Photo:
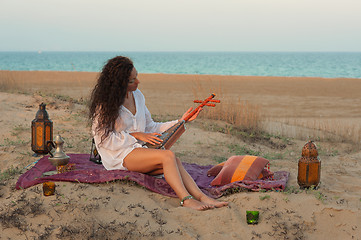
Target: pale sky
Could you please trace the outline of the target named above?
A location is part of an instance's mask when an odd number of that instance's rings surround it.
[[[0,0],[0,51],[159,51],[356,51],[361,52],[361,0],[130,0],[126,1],[122,0]]]

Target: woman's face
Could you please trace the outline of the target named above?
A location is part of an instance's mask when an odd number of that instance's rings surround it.
[[[134,67],[133,69],[130,76],[128,86],[127,91],[135,91],[137,89],[138,85],[141,82],[138,79],[138,73],[136,69]]]

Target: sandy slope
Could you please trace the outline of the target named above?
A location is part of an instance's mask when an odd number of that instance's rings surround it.
[[[172,149],[183,161],[201,164],[216,164],[216,160],[234,155],[229,146],[236,144],[265,154],[280,153],[282,158],[271,158],[271,171],[284,170],[291,172],[287,193],[273,192],[262,193],[244,192],[221,197],[230,203],[230,207],[201,212],[179,207],[179,200],[153,193],[132,183],[116,182],[101,184],[57,183],[56,196],[43,197],[41,185],[24,190],[14,190],[19,172],[13,178],[0,182],[0,220],[1,230],[0,239],[147,239],[151,238],[160,239],[361,239],[361,178],[361,152],[357,144],[341,143],[334,141],[317,141],[322,162],[321,184],[319,190],[299,191],[297,183],[297,164],[303,145],[307,139],[290,139],[283,150],[272,148],[264,142],[250,142],[222,133],[205,130],[204,126],[215,121],[198,120],[188,125],[187,131]],[[361,80],[353,79],[281,78],[206,76],[151,74],[143,74],[141,78],[141,89],[146,97],[149,109],[161,120],[178,116],[190,106],[195,94],[200,98],[206,97],[209,92],[216,92],[221,99],[240,97],[260,106],[265,117],[270,122],[286,122],[290,125],[296,121],[316,121],[335,119],[342,124],[358,124],[361,117],[360,109],[361,103]],[[54,134],[61,134],[65,141],[66,153],[80,153],[89,152],[90,138],[85,106],[79,103],[86,99],[97,73],[27,72],[14,72],[0,71],[0,80],[9,78],[15,88],[27,94],[0,92],[0,160],[1,172],[12,167],[18,167],[22,172],[26,171],[37,158],[31,156],[30,139],[30,125],[41,102],[47,103],[48,112],[54,124]],[[255,226],[246,225],[245,210],[260,210],[260,223]],[[275,142],[280,140],[272,137]]]

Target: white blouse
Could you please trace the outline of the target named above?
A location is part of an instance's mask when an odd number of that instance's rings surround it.
[[[140,132],[150,133],[154,132],[161,133],[165,131],[178,122],[178,120],[161,123],[154,122],[148,109],[145,104],[145,99],[139,88],[133,92],[136,108],[136,112],[134,116],[125,106],[121,106],[119,116],[116,120],[115,125],[115,130],[109,134],[109,135],[100,145],[101,139],[101,134],[94,132],[98,122],[95,120],[92,127],[92,132],[97,149],[101,157],[104,167],[108,170],[112,170],[116,169],[127,170],[123,165],[124,158],[135,148],[143,147],[144,142],[138,140],[129,133]]]

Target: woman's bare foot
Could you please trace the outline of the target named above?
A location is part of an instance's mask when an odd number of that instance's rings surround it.
[[[228,202],[221,202],[212,198],[209,197],[205,195],[200,198],[200,202],[204,203],[205,204],[211,205],[217,208],[224,207],[224,206],[228,206]]]
[[[186,207],[197,210],[202,211],[214,208],[215,207],[211,204],[209,204],[203,203],[195,199],[186,199],[188,200],[184,200],[183,206]]]

